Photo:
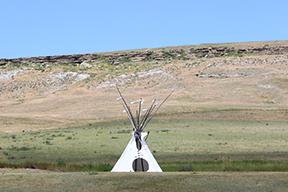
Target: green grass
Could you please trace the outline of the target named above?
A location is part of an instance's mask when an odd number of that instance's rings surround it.
[[[218,160],[216,161],[194,161],[186,162],[164,163],[162,165],[162,169],[166,171],[171,171],[175,172],[178,171],[221,171],[219,172],[227,171],[231,172],[232,171],[239,171],[243,172],[252,171],[270,171],[287,172],[288,170],[288,161],[277,161],[255,160],[237,160],[239,161],[231,160]]]
[[[195,171],[208,172],[212,171],[223,172],[246,172],[251,171],[274,172],[288,172],[288,161],[270,161],[262,160],[264,161],[256,160],[223,161],[220,161],[196,161],[182,162],[164,163],[160,163],[161,167],[164,172],[188,172]],[[25,168],[33,169],[50,170],[68,172],[77,172],[81,171],[88,172],[94,171],[99,172],[111,171],[113,165],[109,164],[92,164],[84,163],[80,164],[72,163],[67,163],[63,160],[59,160],[55,163],[51,163],[45,162],[44,163],[38,162],[13,163],[0,163],[0,168],[14,168],[12,169]]]
[[[156,158],[165,171],[276,171],[287,171],[288,147],[288,138],[287,121],[238,121],[204,120],[206,121],[183,119],[172,119],[168,120],[157,117],[146,130],[152,131],[148,139],[148,145]],[[87,126],[72,127],[65,129],[59,129],[33,132],[5,133],[0,133],[0,167],[33,167],[52,170],[81,171],[83,170],[104,171],[110,170],[121,154],[130,138],[130,124],[126,121],[119,120],[110,122],[92,123],[85,125]]]

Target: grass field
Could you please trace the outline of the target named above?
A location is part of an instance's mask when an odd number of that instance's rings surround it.
[[[147,130],[151,132],[148,141],[150,149],[162,167],[164,171],[288,171],[288,138],[287,121],[258,121],[252,120],[248,121],[226,120],[196,120],[175,118],[157,117]],[[131,128],[127,120],[116,120],[115,121],[91,123],[84,125],[72,127],[64,129],[58,129],[26,132],[10,133],[0,133],[1,142],[0,157],[0,166],[5,167],[36,168],[53,170],[74,171],[109,171],[120,156],[130,137]]]
[[[170,173],[148,174],[143,173],[127,174],[98,173],[94,172],[86,173],[81,173],[77,172],[71,173],[41,171],[29,170],[9,170],[5,169],[0,171],[0,175],[1,191],[6,192],[13,192],[17,191],[26,192],[44,192],[48,191],[59,192],[67,191],[72,192],[97,192],[95,191],[103,192],[122,191],[120,192],[133,191],[140,191],[147,192],[164,191],[168,192],[181,191],[193,191],[200,192],[204,191],[219,192],[225,191],[234,192],[271,192],[283,192],[287,191],[288,185],[288,173],[267,172],[249,173],[237,173],[233,172],[229,173],[210,172],[200,173]]]

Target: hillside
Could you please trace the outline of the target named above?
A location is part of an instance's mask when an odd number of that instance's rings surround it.
[[[116,100],[117,95],[114,86],[118,84],[129,99],[144,97],[148,103],[153,97],[161,98],[175,88],[175,93],[159,115],[172,116],[180,116],[191,119],[222,119],[241,120],[245,119],[262,120],[285,120],[288,116],[288,80],[287,76],[288,70],[288,42],[284,41],[274,42],[236,43],[159,48],[106,53],[36,57],[28,58],[0,59],[0,104],[1,112],[0,117],[1,131],[7,132],[66,127],[83,123],[113,119],[126,118]]]
[[[164,171],[288,171],[288,131],[287,127],[288,123],[288,42],[239,43],[174,47],[91,54],[9,59],[1,59],[0,86],[0,168],[26,168],[71,171],[110,171],[130,138],[131,127],[121,105],[117,99],[118,95],[115,89],[115,84],[119,86],[126,98],[132,101],[141,97],[145,98],[144,107],[154,98],[162,99],[175,88],[175,91],[145,130],[152,131],[147,142],[152,152]]]

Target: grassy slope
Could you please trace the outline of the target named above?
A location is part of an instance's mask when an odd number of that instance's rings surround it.
[[[144,192],[164,191],[168,192],[181,191],[214,191],[212,192],[222,191],[241,192],[239,191],[252,192],[263,192],[270,191],[281,192],[285,191],[288,187],[287,181],[288,177],[288,173],[202,173],[174,173],[152,174],[122,174],[100,173],[71,173],[49,172],[25,170],[18,170],[14,171],[10,170],[0,170],[0,175],[1,191],[6,192],[13,192],[17,191],[26,192],[52,191],[56,192],[61,191],[78,192],[82,191],[89,192],[99,191],[103,192],[107,191],[111,192],[116,191],[131,191],[140,190]]]

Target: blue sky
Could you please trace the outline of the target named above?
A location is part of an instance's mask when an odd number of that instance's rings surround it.
[[[0,58],[7,58],[49,55],[97,52],[145,48],[206,43],[229,42],[274,40],[288,40],[288,1],[284,0],[240,0],[236,1],[226,0],[208,0],[204,1],[182,0],[145,0],[141,1],[131,0],[104,0],[100,1],[94,0],[2,0],[0,4]]]

